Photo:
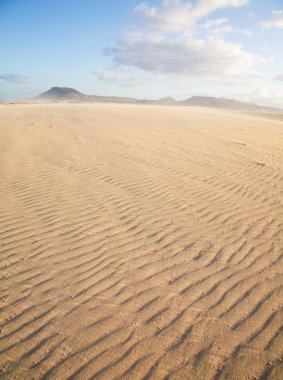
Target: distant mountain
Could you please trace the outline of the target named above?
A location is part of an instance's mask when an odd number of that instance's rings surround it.
[[[51,89],[39,95],[34,98],[36,100],[60,101],[87,101],[89,100],[89,96],[82,93],[72,88],[64,87],[52,87]]]
[[[198,96],[194,96],[181,101],[177,101],[173,98],[169,97],[162,98],[158,100],[148,100],[146,99],[142,100],[126,97],[104,96],[90,95],[86,95],[72,88],[64,87],[52,87],[51,89],[31,99],[32,101],[65,102],[93,102],[116,103],[139,104],[165,105],[176,106],[187,106],[208,107],[224,109],[228,109],[252,111],[276,111],[282,112],[283,110],[269,107],[261,106],[255,104],[237,101],[233,99]]]
[[[138,100],[132,98],[109,96],[86,95],[72,88],[66,87],[52,87],[51,89],[33,98],[32,100],[40,101],[63,102],[105,102],[122,103],[120,102],[127,103],[134,103]]]
[[[228,102],[225,101],[228,99],[221,99],[213,97],[194,96],[192,97],[179,102],[180,104],[185,105],[195,106],[210,107],[220,108],[224,107],[225,109]]]
[[[256,110],[265,111],[278,111],[278,109],[273,108],[269,107],[261,106],[251,103],[237,101],[233,99],[222,98],[208,97],[198,96],[195,96],[179,102],[179,104],[190,106],[195,106],[208,107],[226,109],[244,110],[251,111],[258,111]]]
[[[165,105],[177,105],[179,102],[174,99],[175,98],[169,97],[164,97],[166,98],[162,98],[156,101],[158,104]]]

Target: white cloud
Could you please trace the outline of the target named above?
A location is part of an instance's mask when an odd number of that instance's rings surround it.
[[[252,70],[255,64],[260,61],[259,57],[244,51],[240,45],[232,42],[227,42],[220,38],[209,38],[205,39],[189,38],[182,36],[174,39],[161,36],[156,36],[134,33],[125,35],[119,42],[118,48],[112,50],[114,60],[119,64],[131,65],[147,71],[173,74],[180,75],[198,76],[203,75],[226,76],[235,76],[242,75]]]
[[[263,27],[268,28],[283,28],[283,10],[274,10],[272,13],[271,19],[268,20],[262,23]]]
[[[220,18],[214,19],[208,19],[204,24],[200,24],[200,28],[208,29],[211,34],[217,34],[219,35],[229,33],[239,33],[248,36],[252,36],[253,32],[247,29],[245,29],[233,28],[229,23],[228,19],[224,17]]]
[[[194,24],[194,20],[191,12],[192,10],[192,6],[190,2],[183,2],[179,0],[164,0],[159,7],[151,7],[144,3],[138,5],[135,9],[135,13],[144,16],[150,28],[166,32],[176,32],[181,31],[188,28]]]
[[[112,67],[114,68],[106,69],[99,69],[92,73],[95,75],[101,80],[107,82],[114,83],[112,82],[117,82],[121,80],[129,77],[128,73],[127,72],[127,68],[125,67]]]
[[[228,23],[228,22],[227,18],[223,17],[222,18],[214,19],[210,19],[205,22],[202,26],[202,27],[207,28],[209,28],[217,26],[227,25]]]
[[[119,65],[127,65],[141,69],[148,72],[160,73],[173,75],[202,76],[239,76],[254,73],[254,68],[260,61],[259,57],[244,50],[239,43],[226,41],[223,37],[224,34],[233,32],[251,35],[249,30],[234,29],[230,26],[227,18],[205,19],[202,24],[200,20],[216,10],[225,7],[238,7],[247,4],[249,0],[198,0],[193,6],[189,1],[173,0],[162,0],[159,5],[152,7],[145,3],[138,5],[135,9],[135,13],[143,16],[145,23],[134,32],[127,33],[119,39],[116,48],[105,49],[105,54],[113,57],[115,63]],[[197,36],[200,31],[202,37]],[[107,77],[107,73],[100,73]],[[109,80],[113,79],[110,74]]]
[[[178,32],[193,27],[196,22],[200,19],[219,9],[227,7],[239,7],[248,4],[249,0],[200,0],[193,6],[189,1],[175,0],[163,0],[159,7],[151,7],[145,3],[140,4],[135,8],[135,12],[145,18],[149,27],[153,29],[165,32]]]
[[[99,80],[104,82],[113,83],[117,83],[122,86],[133,86],[145,84],[146,80],[140,78],[136,70],[125,66],[116,65],[109,68],[103,69],[99,69],[93,72],[92,74],[96,75]]]
[[[229,7],[240,7],[249,3],[249,0],[200,0],[196,3],[195,8],[195,14],[196,14],[198,18],[203,17],[217,10],[217,9]]]

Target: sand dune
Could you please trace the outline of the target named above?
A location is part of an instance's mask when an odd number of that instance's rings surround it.
[[[283,371],[282,302],[283,287],[282,274],[282,236],[283,226],[282,198],[283,116],[199,108],[96,104],[9,104],[0,106],[0,190],[1,314],[0,357],[1,375],[4,379],[156,379],[280,379]]]

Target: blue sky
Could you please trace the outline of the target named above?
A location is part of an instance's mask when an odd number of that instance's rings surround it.
[[[33,96],[54,86],[72,87],[87,94],[129,96],[141,98],[158,98],[168,96],[183,99],[193,95],[223,96],[270,105],[283,107],[283,0],[277,0],[174,0],[32,0],[0,0],[0,100],[17,99]]]

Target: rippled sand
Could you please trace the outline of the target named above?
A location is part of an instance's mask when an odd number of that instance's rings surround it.
[[[0,194],[1,312],[0,357],[1,373],[4,379],[214,379],[280,379],[283,372],[282,302],[283,210],[282,174],[283,142],[283,116],[279,114],[258,114],[200,108],[94,104],[9,104],[0,106]]]

